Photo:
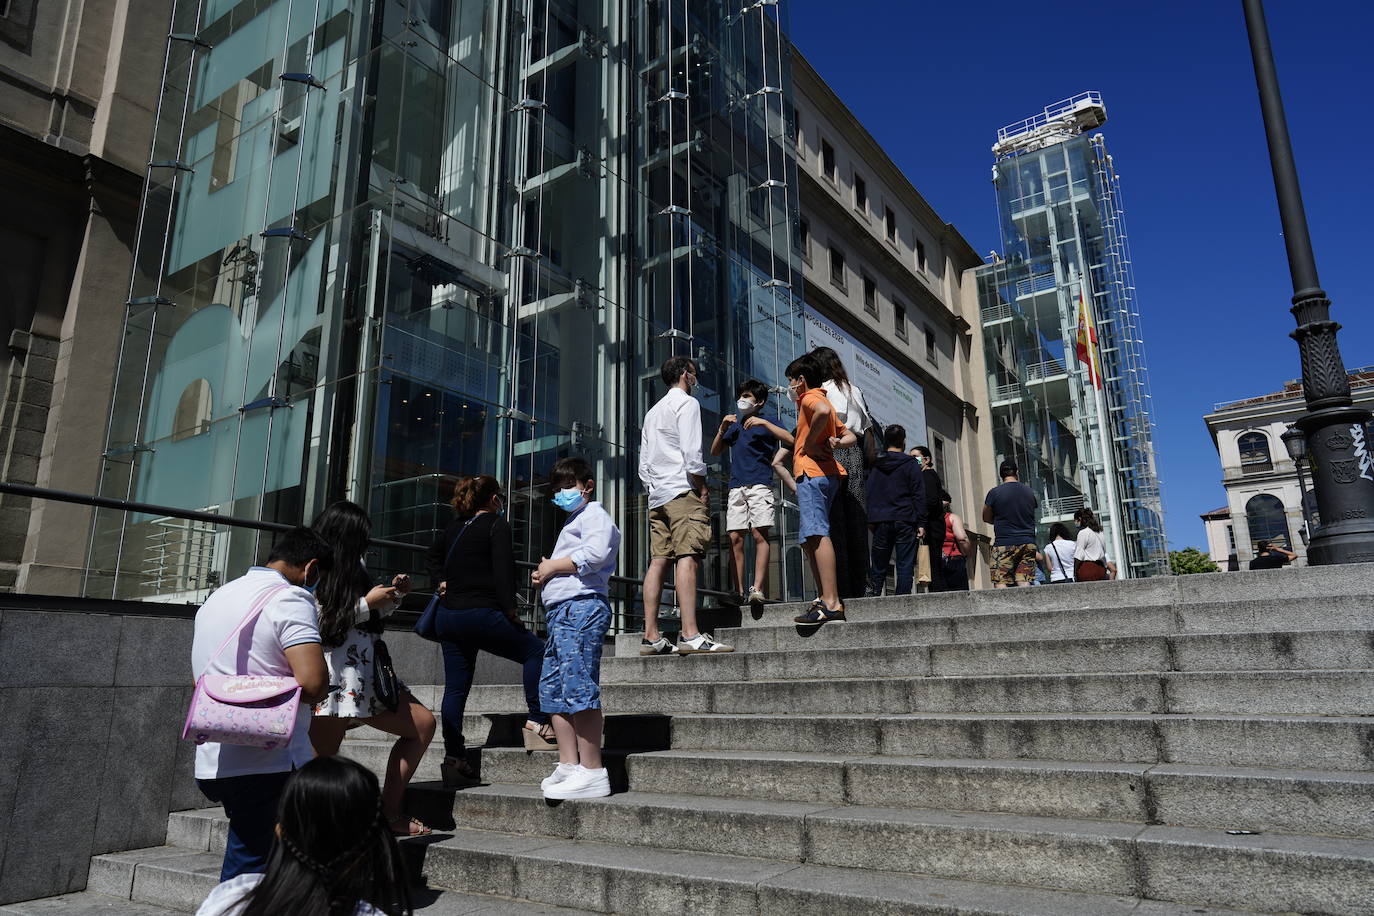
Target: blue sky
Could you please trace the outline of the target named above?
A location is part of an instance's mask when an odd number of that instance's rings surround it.
[[[1301,375],[1289,306],[1291,289],[1239,0],[1162,0],[1152,3],[987,0],[975,5],[902,0],[785,0],[792,39],[936,209],[982,253],[1000,247],[989,167],[995,130],[1085,89],[1101,91],[1109,113],[1104,133],[1121,177],[1157,422],[1156,438],[1170,543],[1174,547],[1205,544],[1199,514],[1225,503],[1216,454],[1201,418],[1216,402],[1266,393]],[[1374,364],[1374,303],[1358,275],[1369,272],[1374,206],[1369,164],[1374,157],[1374,5],[1361,0],[1269,0],[1267,13],[1322,283],[1332,301],[1346,367]]]

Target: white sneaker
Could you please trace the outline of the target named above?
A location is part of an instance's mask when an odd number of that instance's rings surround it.
[[[722,653],[734,652],[734,647],[727,644],[716,642],[709,634],[701,633],[696,637],[679,641],[677,648],[680,654],[705,653],[717,652]]]
[[[651,642],[646,639],[641,639],[640,650],[640,655],[645,656],[666,655],[677,654],[678,650],[676,646],[665,637],[660,637],[658,640]]]
[[[579,769],[579,765],[560,762],[550,776],[541,781],[541,789],[546,790],[565,781],[574,773]]]
[[[608,772],[604,767],[594,770],[585,768],[579,764],[575,766],[574,772],[558,783],[544,788],[543,793],[546,799],[594,798],[605,797],[611,794]]]

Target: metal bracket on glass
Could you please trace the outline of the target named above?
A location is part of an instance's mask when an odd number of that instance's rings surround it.
[[[539,260],[542,256],[538,251],[524,246],[518,246],[501,255],[504,258],[526,258],[532,260]]]
[[[692,341],[692,335],[685,331],[675,328],[671,328],[657,335],[658,339],[679,339],[688,341]]]
[[[766,6],[777,6],[780,0],[757,0],[753,3],[740,9],[741,14],[747,13],[753,10],[762,8]]]
[[[304,232],[294,227],[284,227],[264,230],[259,234],[264,238],[287,238],[295,240],[308,241],[312,240]]]
[[[777,94],[781,95],[783,91],[782,87],[769,86],[765,85],[759,89],[746,94],[744,98],[748,99],[762,95]]]
[[[126,455],[147,452],[155,452],[154,448],[145,444],[136,442],[130,444],[109,449],[102,453],[102,458],[109,459]]]
[[[535,418],[529,414],[523,412],[513,408],[501,408],[496,413],[496,418],[501,419],[508,419],[520,422],[526,422],[531,423],[535,422]]]
[[[585,309],[590,308],[594,304],[592,300],[598,300],[595,304],[600,305],[598,294],[602,288],[593,285],[584,278],[579,277],[574,280],[574,294],[578,306]]]
[[[579,173],[584,177],[594,179],[600,178],[600,159],[593,150],[583,145],[577,149],[577,165]]]
[[[239,408],[239,413],[246,413],[253,410],[265,408],[272,410],[280,408],[290,408],[291,405],[287,398],[276,396],[268,396],[246,404]]]
[[[510,109],[511,112],[544,110],[547,109],[547,104],[542,100],[531,98],[524,98]]]
[[[148,163],[148,168],[169,168],[179,171],[194,172],[194,169],[189,165],[179,160],[155,160]]]
[[[206,50],[211,50],[213,46],[197,35],[188,33],[169,33],[168,39],[174,41],[180,41],[185,42]]]
[[[292,72],[279,74],[279,79],[283,81],[301,83],[311,88],[326,89],[325,85],[314,77],[313,74],[306,72]]]
[[[581,38],[581,53],[588,58],[597,59],[607,57],[607,42],[603,39],[593,35],[589,31],[583,30]]]
[[[774,278],[760,284],[762,288],[777,288],[791,290],[793,285],[787,281]]]
[[[684,91],[674,89],[670,89],[654,101],[657,102],[662,102],[676,100],[685,100],[689,99],[688,93]]]
[[[761,190],[765,190],[775,188],[786,188],[788,184],[783,180],[774,178],[770,178],[757,185],[753,186],[750,190],[756,191]]]
[[[676,205],[669,205],[658,211],[656,215],[679,215],[686,216],[690,215],[690,211],[686,208]]]
[[[139,306],[150,305],[155,307],[160,306],[168,306],[175,307],[175,302],[162,296],[148,296],[131,299],[126,301],[126,306],[131,308]]]

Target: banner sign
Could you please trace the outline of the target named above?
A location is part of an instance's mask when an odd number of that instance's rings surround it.
[[[908,447],[927,444],[926,414],[923,389],[890,363],[865,346],[855,341],[811,307],[805,306],[807,350],[820,346],[829,346],[839,354],[853,384],[861,390],[870,414],[883,424],[899,424],[906,429]]]

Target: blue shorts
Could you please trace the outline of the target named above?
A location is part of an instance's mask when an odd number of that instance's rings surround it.
[[[543,713],[569,715],[586,710],[601,708],[599,677],[604,638],[609,628],[611,611],[607,598],[599,595],[587,595],[564,600],[545,611],[548,636],[545,646],[539,689],[539,704]]]
[[[800,524],[799,536],[802,540],[817,536],[829,536],[830,532],[829,520],[831,507],[841,487],[846,484],[841,476],[824,476],[812,477],[804,476],[797,481]]]

